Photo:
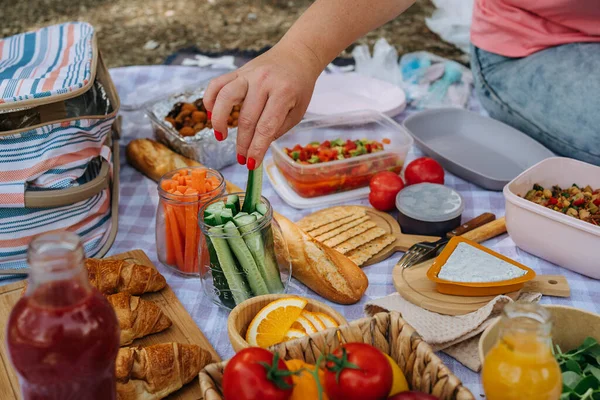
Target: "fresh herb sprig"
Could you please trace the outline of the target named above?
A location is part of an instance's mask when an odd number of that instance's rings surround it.
[[[593,337],[587,337],[579,347],[568,352],[562,352],[557,344],[554,349],[554,355],[560,366],[562,372],[563,390],[560,400],[600,400],[600,345]]]

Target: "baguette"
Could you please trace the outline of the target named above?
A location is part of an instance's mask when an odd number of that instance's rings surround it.
[[[147,139],[135,139],[128,144],[126,148],[126,157],[129,164],[153,180],[158,181],[163,175],[176,169],[193,166],[201,165],[195,161],[182,156],[172,151],[164,145],[155,141]]]
[[[288,219],[278,214],[277,221],[282,231],[283,237],[287,243],[290,260],[292,264],[292,273],[294,277],[319,295],[331,301],[341,304],[353,304],[359,301],[368,287],[368,280],[364,272],[352,261],[340,253],[315,240]],[[275,240],[276,247],[282,246],[283,240]],[[276,248],[276,254],[285,254],[280,248]]]
[[[150,139],[135,139],[128,144],[126,148],[126,157],[129,164],[142,173],[154,181],[158,182],[163,175],[180,168],[202,166],[199,162],[185,157],[173,151],[166,146]],[[236,186],[226,182],[226,187],[228,192],[241,192],[242,190]]]

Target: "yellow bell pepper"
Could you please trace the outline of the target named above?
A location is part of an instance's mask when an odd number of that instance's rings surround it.
[[[294,387],[291,396],[289,400],[319,400],[318,388],[314,377],[309,371],[302,371],[301,375],[293,375],[292,379]],[[301,360],[291,360],[285,361],[287,368],[291,371],[298,371],[302,369],[313,371],[316,369],[316,365],[308,364]],[[319,370],[318,375],[323,389],[322,400],[328,400],[328,398],[324,391],[323,380],[323,371]]]
[[[409,390],[408,384],[404,375],[402,371],[396,362],[387,354],[383,353],[386,357],[392,369],[393,375],[393,381],[392,388],[388,397],[390,397],[402,392]]]

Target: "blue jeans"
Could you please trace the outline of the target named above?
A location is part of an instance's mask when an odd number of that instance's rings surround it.
[[[527,134],[557,154],[600,165],[600,43],[574,43],[546,49],[523,58],[509,58],[485,51],[473,46],[471,62],[476,92],[483,106],[493,118],[501,121]]]

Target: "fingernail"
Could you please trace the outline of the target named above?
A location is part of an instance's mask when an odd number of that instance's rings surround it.
[[[212,112],[207,110],[207,116],[208,120],[211,120],[212,118]]]
[[[251,158],[249,158],[247,164],[248,169],[250,170],[254,170],[256,167],[256,163],[255,159]]]
[[[218,141],[222,141],[223,139],[223,134],[217,131],[214,131],[215,137]]]
[[[246,159],[243,155],[239,154],[237,154],[237,160],[240,165],[245,165],[246,163]]]

